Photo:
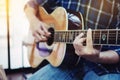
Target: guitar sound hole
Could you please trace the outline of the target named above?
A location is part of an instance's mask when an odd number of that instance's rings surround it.
[[[53,44],[54,40],[54,32],[55,32],[53,28],[52,27],[47,30],[51,33],[50,37],[48,37],[47,43],[49,46]]]

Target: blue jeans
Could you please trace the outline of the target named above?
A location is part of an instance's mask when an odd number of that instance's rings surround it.
[[[120,80],[120,74],[109,74],[111,73],[107,74],[106,74],[99,76],[95,73],[95,72],[91,71],[89,72],[84,76],[84,80]]]
[[[47,65],[36,72],[27,80],[82,80],[81,77],[81,71],[77,69],[79,68],[77,67],[73,69],[69,69],[66,67],[62,68],[58,68],[54,67],[49,64]]]
[[[81,73],[82,73],[80,69],[80,66],[77,67],[73,69],[63,68],[57,68],[53,67],[49,64],[47,65],[46,66],[42,68],[31,76],[28,80],[82,80],[81,78],[83,78],[83,79],[84,80],[120,80],[120,74],[107,74],[99,76],[94,72],[92,71],[87,72],[84,77],[83,76]]]

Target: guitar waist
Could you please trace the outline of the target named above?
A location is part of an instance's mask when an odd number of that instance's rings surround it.
[[[70,68],[72,68],[76,66],[77,66],[77,65],[79,62],[79,56],[75,54],[75,52],[74,48],[72,44],[67,44],[65,57],[61,65],[59,66],[66,66]]]

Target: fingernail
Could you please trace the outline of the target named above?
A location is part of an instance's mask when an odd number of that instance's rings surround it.
[[[90,27],[88,30],[92,30]]]

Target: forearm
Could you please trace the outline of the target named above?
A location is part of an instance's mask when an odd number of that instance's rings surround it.
[[[106,64],[118,63],[119,61],[119,56],[116,52],[112,50],[110,50],[106,51],[100,52],[98,60],[99,63],[108,63]]]
[[[91,57],[90,55],[88,59],[88,57],[85,59],[87,59],[93,62],[97,63],[110,64],[114,64],[119,62],[119,56],[116,52],[112,50],[107,50],[109,51],[103,51],[99,53],[97,53],[99,54]]]
[[[26,17],[28,18],[28,22],[29,21],[31,26],[39,22],[39,20],[36,15],[38,11],[38,4],[34,1],[36,0],[30,0],[30,2],[29,0],[25,6],[24,11],[26,15]]]
[[[83,55],[79,55],[84,58],[85,58],[85,59],[90,61],[93,62],[97,63],[110,64],[114,64],[119,62],[119,55],[117,54],[118,53],[112,50],[107,50],[109,51],[105,51],[99,52],[100,51],[95,51],[95,54],[89,54],[85,55],[87,54]],[[88,53],[89,53],[89,52],[88,51]]]

